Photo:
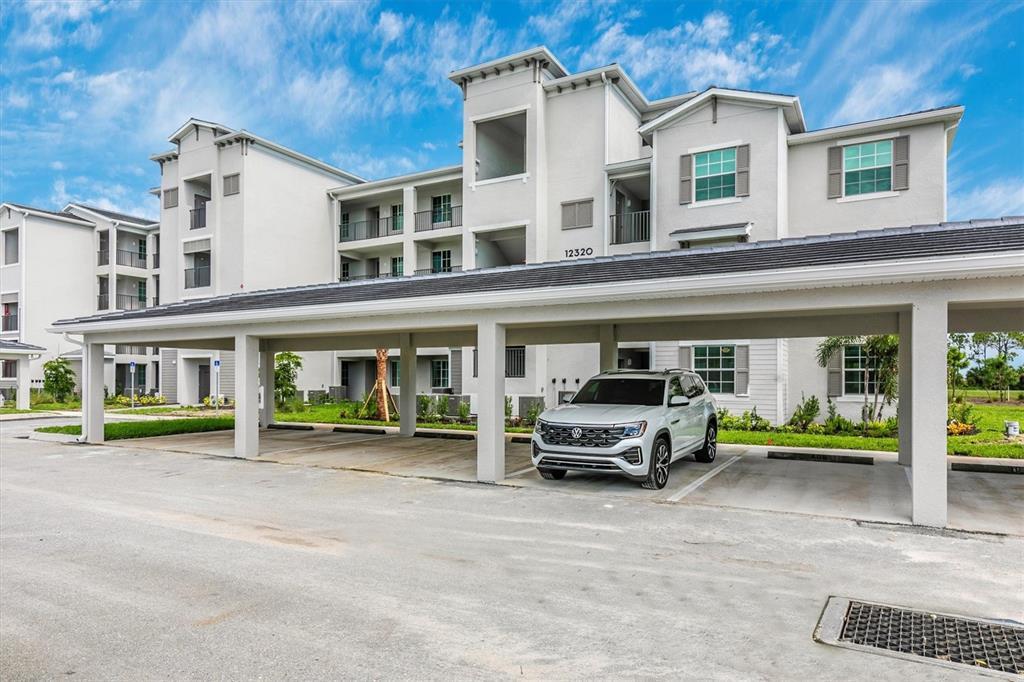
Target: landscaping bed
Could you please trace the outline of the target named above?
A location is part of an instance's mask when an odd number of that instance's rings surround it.
[[[140,438],[179,434],[227,430],[234,429],[234,416],[191,418],[164,420],[105,423],[104,436],[106,440],[112,440]],[[81,424],[40,427],[34,430],[41,433],[53,433],[73,435],[81,435]]]

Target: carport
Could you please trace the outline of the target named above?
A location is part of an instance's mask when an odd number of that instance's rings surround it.
[[[41,347],[13,340],[0,339],[0,361],[12,361],[16,363],[16,410],[27,410],[30,406],[30,360],[37,358],[47,350]]]
[[[416,372],[412,371],[416,347],[475,346],[478,351],[478,399],[477,480],[496,483],[505,476],[503,381],[505,345],[599,343],[602,369],[612,367],[619,342],[683,339],[785,338],[892,333],[900,334],[900,463],[910,470],[913,523],[940,527],[947,523],[946,396],[946,334],[961,331],[1004,331],[1024,328],[1024,218],[892,229],[669,252],[540,264],[378,281],[351,282],[238,294],[57,322],[52,331],[82,334],[86,345],[83,432],[88,443],[103,442],[103,345],[117,343],[232,350],[236,353],[236,411],[234,455],[251,458],[258,453],[260,425],[272,422],[271,400],[258,407],[261,368],[273,367],[273,353],[284,351],[347,350],[388,347],[401,349],[401,435],[415,433]],[[273,395],[273,371],[263,373],[263,395]]]

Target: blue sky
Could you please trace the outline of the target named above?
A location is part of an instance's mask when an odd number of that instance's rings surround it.
[[[362,3],[161,2],[80,0],[73,2],[5,2],[0,7],[0,115],[0,199],[57,209],[72,200],[155,217],[157,203],[145,191],[158,183],[158,167],[147,157],[169,147],[166,138],[191,115],[246,129],[372,179],[460,161],[461,103],[458,89],[445,78],[450,70],[545,43],[571,71],[619,61],[651,99],[716,85],[798,94],[810,129],[956,103],[968,107],[949,162],[950,219],[1024,213],[1024,44],[1017,44],[1024,25],[1023,2],[717,3],[568,2]]]

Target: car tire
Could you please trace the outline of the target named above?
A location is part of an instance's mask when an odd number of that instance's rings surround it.
[[[717,431],[716,424],[713,422],[708,424],[704,443],[701,449],[695,452],[695,460],[702,463],[710,463],[714,461],[717,453]]]
[[[561,480],[565,477],[567,472],[565,470],[551,469],[537,469],[542,477],[547,480]]]
[[[642,485],[645,489],[658,490],[662,489],[667,485],[671,462],[671,448],[668,439],[664,437],[659,437],[655,442],[648,472],[647,478],[643,480]]]

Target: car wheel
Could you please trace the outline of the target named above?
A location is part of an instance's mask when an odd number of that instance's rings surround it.
[[[642,482],[642,486],[647,489],[657,490],[662,489],[666,486],[668,480],[671,461],[671,451],[668,439],[662,437],[655,442],[653,455],[649,467],[649,472],[647,478]]]
[[[717,431],[715,423],[709,423],[707,429],[705,440],[702,448],[695,453],[695,457],[696,461],[704,463],[710,463],[714,461],[717,453]]]
[[[551,469],[537,469],[542,477],[543,478],[549,480],[560,480],[564,478],[567,472],[565,470]]]

